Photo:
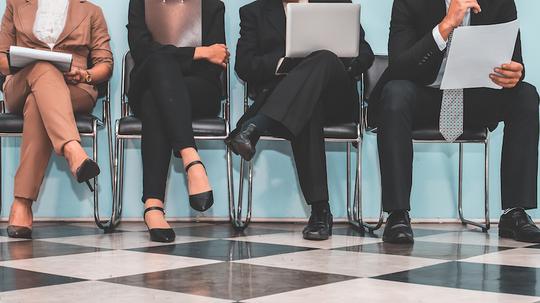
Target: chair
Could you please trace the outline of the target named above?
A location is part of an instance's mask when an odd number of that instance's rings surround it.
[[[458,185],[458,207],[459,217],[463,225],[472,225],[481,228],[484,233],[490,228],[489,209],[489,139],[490,130],[486,127],[480,127],[478,128],[468,128],[464,129],[464,133],[454,143],[459,144],[459,162]],[[474,143],[484,145],[485,181],[485,198],[484,205],[485,223],[481,224],[465,219],[463,209],[463,145]],[[363,85],[363,98],[364,100],[362,109],[363,115],[362,132],[363,136],[369,134],[376,135],[377,129],[368,125],[368,121],[367,116],[369,111],[369,107],[367,101],[375,85],[382,75],[388,64],[388,56],[383,56],[377,55],[373,66],[364,74]],[[413,130],[413,143],[447,143],[439,132],[438,125],[431,128],[427,127]],[[370,225],[364,222],[360,212],[359,220],[366,229],[371,232],[380,228],[382,224],[382,219],[375,225]],[[362,207],[360,197],[360,210]]]
[[[102,99],[102,115],[101,119],[91,114],[79,115],[76,116],[76,124],[81,137],[92,139],[92,157],[94,161],[98,162],[98,128],[106,127],[108,135],[109,149],[109,160],[111,179],[113,174],[112,157],[112,137],[111,120],[110,97],[110,83],[106,82],[98,86],[98,99]],[[1,137],[18,137],[22,136],[23,126],[23,116],[10,113],[6,113],[3,99],[0,103],[1,110],[0,115],[0,161],[1,159]],[[94,219],[97,226],[101,229],[108,231],[112,230],[118,223],[114,204],[113,203],[111,216],[109,220],[104,221],[100,218],[98,186],[98,176],[93,181],[93,185],[95,189],[93,194],[94,208]],[[0,211],[2,207],[2,193],[0,188]],[[2,177],[1,160],[0,163],[0,185],[2,181]]]
[[[114,194],[116,203],[119,208],[119,214],[121,214],[123,193],[124,167],[124,145],[126,140],[134,139],[141,140],[142,124],[140,120],[132,115],[128,104],[127,95],[130,85],[130,73],[134,66],[134,62],[130,53],[128,51],[123,59],[121,98],[121,118],[116,121],[116,134],[114,160]],[[228,70],[223,72],[221,76],[223,109],[221,117],[200,119],[194,120],[192,124],[193,129],[196,140],[216,141],[221,141],[225,139],[229,133],[230,127],[230,116],[229,79]],[[226,163],[227,175],[228,195],[229,203],[234,203],[233,182],[232,155],[230,150],[226,147]]]
[[[361,128],[360,123],[350,122],[330,125],[324,127],[324,136],[326,142],[344,143],[346,152],[346,176],[347,180],[346,185],[346,199],[348,222],[354,227],[358,229],[363,229],[362,222],[358,220],[358,213],[361,209],[357,200],[360,195],[360,186],[356,184],[353,201],[351,198],[351,186],[352,182],[351,175],[351,161],[352,155],[351,146],[356,146],[360,144],[361,140]],[[248,163],[248,186],[247,209],[245,215],[242,215],[245,171],[245,160],[241,160],[240,165],[240,177],[238,203],[237,207],[233,204],[231,205],[230,212],[232,226],[238,230],[243,230],[248,226],[251,220],[253,204],[252,198],[253,182],[253,160]],[[249,106],[249,100],[253,98],[250,95],[248,85],[244,84],[244,112],[246,112]],[[361,171],[360,153],[357,153],[355,169],[357,175],[356,182],[359,180],[358,175]],[[284,139],[267,134],[260,137],[260,140],[277,141],[283,141]],[[361,121],[361,115],[358,120]]]

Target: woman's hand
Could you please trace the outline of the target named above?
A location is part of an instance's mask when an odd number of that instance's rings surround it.
[[[199,60],[203,59],[208,61],[214,64],[222,66],[224,68],[226,68],[229,61],[230,54],[228,50],[226,45],[222,44],[215,44],[210,46],[204,47],[198,47],[195,49],[194,58],[195,60]]]
[[[88,74],[89,73],[85,70],[75,67],[73,67],[71,71],[63,74],[66,81],[66,83],[75,85],[82,82],[86,82],[86,78]]]

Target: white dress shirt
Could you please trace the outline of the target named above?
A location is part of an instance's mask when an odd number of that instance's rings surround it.
[[[436,25],[432,32],[434,38],[440,50],[442,51],[446,49],[448,41],[443,38],[439,30],[439,25]],[[447,58],[445,57],[442,62],[437,78],[430,86],[431,87],[439,88],[442,82],[443,77],[447,61]],[[471,10],[469,9],[466,14],[462,22],[462,26],[469,26],[471,18]],[[445,0],[447,12],[449,7],[452,0]]]
[[[68,10],[69,0],[38,0],[38,7],[34,24],[33,31],[36,38],[45,43],[52,49],[53,49],[57,41],[65,26]]]

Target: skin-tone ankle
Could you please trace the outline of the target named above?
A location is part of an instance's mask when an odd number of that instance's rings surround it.
[[[150,211],[146,213],[144,219],[149,228],[170,228],[170,226],[166,220],[162,212],[157,210],[153,210],[155,211]],[[164,208],[164,204],[161,200],[152,198],[146,200],[144,205],[145,209],[151,207],[155,206],[156,207],[160,207]]]
[[[212,190],[211,189],[207,174],[204,167],[201,165],[193,165],[187,173],[188,185],[188,190],[190,194],[196,194]],[[184,167],[185,167],[194,161],[201,160],[199,154],[195,148],[190,147],[190,148],[181,149],[180,153],[181,159],[182,157]]]
[[[71,141],[66,143],[63,148],[63,152],[64,156],[68,162],[71,171],[74,176],[76,171],[85,160],[89,158],[89,157],[82,147],[78,141]]]
[[[33,201],[28,199],[20,198],[15,198],[12,205],[10,214],[9,219],[9,225],[19,226],[31,228],[32,227],[33,219],[32,207]]]

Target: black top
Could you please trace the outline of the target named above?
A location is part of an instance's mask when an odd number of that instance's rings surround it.
[[[130,49],[135,65],[131,73],[131,81],[130,90],[128,94],[130,102],[138,103],[137,99],[141,96],[145,87],[140,81],[144,81],[144,75],[140,75],[149,56],[157,52],[173,54],[177,57],[181,64],[182,72],[186,75],[200,76],[219,86],[220,84],[220,76],[223,70],[222,67],[211,63],[205,60],[193,60],[195,47],[178,47],[171,45],[162,45],[153,40],[152,36],[146,25],[145,18],[145,0],[130,0],[128,22],[128,41]],[[222,1],[218,0],[202,0],[202,46],[209,46],[215,44],[225,44],[225,38],[224,19],[225,7]]]
[[[410,80],[420,85],[429,85],[435,81],[441,66],[446,50],[440,51],[432,33],[434,27],[441,22],[446,15],[446,5],[445,0],[395,0],[393,6],[388,49],[389,59],[389,66],[377,84],[370,98],[370,113],[376,113],[378,100],[383,87],[389,80]],[[482,9],[481,13],[477,14],[471,13],[471,25],[488,25],[509,22],[517,19],[517,13],[514,0],[477,0]],[[520,36],[518,35],[512,61],[523,63],[522,57]]]
[[[235,70],[240,78],[249,83],[251,88],[258,90],[274,86],[280,77],[276,76],[275,72],[279,59],[285,56],[286,18],[282,0],[257,0],[240,8],[241,30],[241,35],[237,45]],[[371,48],[364,38],[365,34],[362,28],[359,39],[360,47],[359,55],[356,59],[345,62],[346,66],[352,68],[351,73],[357,77],[370,67],[374,59]],[[310,0],[311,3],[351,3],[351,0]]]

